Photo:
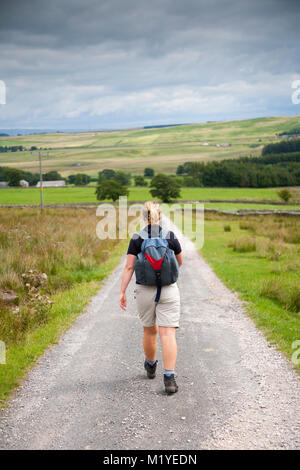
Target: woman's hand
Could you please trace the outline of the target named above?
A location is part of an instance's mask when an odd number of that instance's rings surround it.
[[[125,292],[121,292],[120,295],[119,304],[120,302],[120,307],[124,310],[126,310],[127,306],[127,303],[126,296]]]

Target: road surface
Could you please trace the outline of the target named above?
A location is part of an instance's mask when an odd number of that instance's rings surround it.
[[[132,282],[128,291],[128,310],[124,313],[118,306],[119,288],[124,258],[88,307],[57,345],[48,350],[31,371],[10,402],[10,406],[0,414],[0,449],[246,449],[300,449],[299,409],[300,383],[299,378],[285,358],[269,344],[246,315],[238,298],[227,289],[198,254],[190,241],[177,231],[183,248],[184,259],[179,282],[182,301],[181,327],[177,333],[179,352],[177,368],[179,391],[175,396],[166,396],[163,387],[161,352],[159,348],[158,377],[154,380],[148,380],[143,369],[142,331],[136,312]]]

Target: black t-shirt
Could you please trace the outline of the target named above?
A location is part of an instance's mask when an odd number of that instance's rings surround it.
[[[142,236],[136,236],[136,233],[131,239],[128,247],[127,254],[129,254],[137,256],[141,251],[141,248],[143,240]],[[176,256],[182,251],[181,246],[173,231],[169,231],[166,237],[170,250],[171,248],[174,252]],[[149,236],[153,237],[157,237],[161,229],[160,225],[148,225],[142,230],[148,231]]]

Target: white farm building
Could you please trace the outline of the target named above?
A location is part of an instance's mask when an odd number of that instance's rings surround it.
[[[43,187],[62,187],[66,186],[66,182],[63,180],[58,180],[56,181],[43,181]],[[36,187],[40,187],[40,182],[38,182],[36,186]]]

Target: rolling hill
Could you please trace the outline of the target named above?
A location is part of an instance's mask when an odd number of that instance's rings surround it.
[[[28,149],[33,145],[42,150],[44,171],[57,170],[64,176],[80,172],[96,175],[98,171],[104,168],[116,168],[128,170],[134,173],[141,173],[146,166],[152,166],[156,171],[169,172],[174,172],[178,164],[186,161],[199,160],[205,161],[246,156],[259,156],[263,145],[279,139],[278,134],[300,125],[300,116],[295,117],[279,117],[261,118],[238,121],[216,122],[159,128],[93,132],[40,134],[6,137],[0,137],[0,146],[22,145]],[[29,151],[0,153],[0,166],[7,166],[38,172],[38,151]],[[229,146],[216,146],[226,142]]]

